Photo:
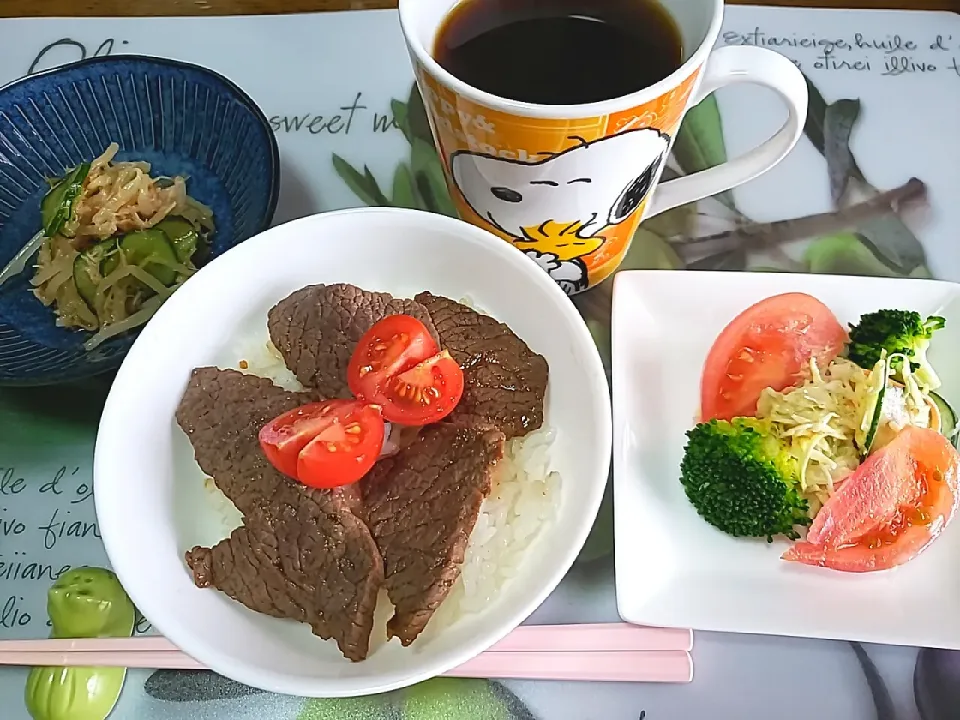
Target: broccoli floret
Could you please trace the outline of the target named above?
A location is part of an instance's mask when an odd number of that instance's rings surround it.
[[[751,418],[737,418],[731,421],[715,420],[699,424],[687,432],[688,441],[681,465],[681,482],[688,498],[700,515],[709,523],[727,534],[738,537],[766,537],[769,542],[778,534],[796,540],[799,536],[795,526],[808,526],[811,522],[808,503],[798,492],[799,466],[797,459],[786,452],[780,442],[771,432],[769,423]]]
[[[911,370],[920,387],[926,391],[936,390],[942,383],[926,356],[932,334],[945,326],[945,318],[933,315],[925,320],[916,311],[892,310],[882,310],[861,316],[859,324],[851,325],[847,355],[850,360],[865,369],[872,369],[880,359],[883,351],[888,355],[902,355],[910,358]],[[891,367],[897,371],[902,361],[895,357]]]

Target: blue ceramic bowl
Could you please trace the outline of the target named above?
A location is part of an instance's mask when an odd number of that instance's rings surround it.
[[[188,194],[212,208],[217,229],[212,239],[212,258],[267,228],[275,211],[279,186],[279,160],[276,140],[263,113],[241,89],[222,76],[201,67],[165,59],[122,55],[89,59],[15,81],[0,89],[0,267],[4,267],[40,228],[39,202],[49,187],[44,178],[61,176],[66,169],[99,156],[112,141],[119,144],[118,160],[140,160],[152,163],[151,175],[186,176]],[[82,348],[90,333],[57,327],[53,309],[45,307],[30,292],[31,265],[18,276],[0,285],[0,385],[44,385],[77,380],[117,368],[135,338],[136,330],[115,337],[89,352]]]

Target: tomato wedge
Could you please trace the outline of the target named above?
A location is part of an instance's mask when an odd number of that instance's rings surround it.
[[[812,357],[821,367],[837,357],[846,343],[847,333],[829,308],[812,296],[801,293],[787,293],[765,299],[748,308],[730,322],[715,340],[706,360],[701,381],[701,421],[755,415],[757,402],[763,390],[768,387],[778,391],[797,383]]]
[[[276,469],[306,485],[319,488],[332,488],[358,481],[370,470],[380,455],[384,440],[385,424],[378,410],[361,402],[349,400],[330,400],[298,407],[276,418],[262,428],[259,434],[260,444],[267,458]]]
[[[390,378],[369,400],[380,406],[383,416],[387,421],[403,425],[423,425],[439,421],[451,413],[461,398],[464,387],[464,379],[462,369],[447,351],[443,351],[409,369]]]
[[[786,560],[848,572],[867,572],[892,568],[911,560],[928,547],[952,519],[956,511],[960,457],[947,438],[934,430],[907,426],[891,443],[871,455],[844,482],[818,513],[805,541],[796,543],[781,556]]]
[[[425,325],[411,315],[391,315],[374,324],[361,338],[347,367],[347,382],[352,394],[361,399],[373,396],[392,377],[437,354],[439,348]]]

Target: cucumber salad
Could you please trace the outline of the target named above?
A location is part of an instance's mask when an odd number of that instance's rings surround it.
[[[148,162],[114,162],[119,146],[113,142],[98,159],[72,168],[61,177],[47,180],[51,187],[40,203],[41,229],[0,273],[0,285],[23,272],[35,257],[34,272],[30,282],[34,296],[55,312],[57,325],[94,333],[84,344],[89,351],[113,336],[144,324],[171,293],[196,271],[208,252],[215,227],[211,210],[188,195],[184,177],[151,177]]]
[[[782,557],[798,562],[852,572],[887,569],[911,559],[934,540],[956,511],[959,467],[957,416],[939,392],[942,383],[928,356],[929,347],[946,319],[901,309],[883,309],[864,315],[846,331],[828,308],[810,295],[790,293],[765,299],[736,317],[716,339],[705,363],[701,385],[701,421],[690,431],[681,466],[681,483],[693,507],[708,522],[729,535],[798,541]]]

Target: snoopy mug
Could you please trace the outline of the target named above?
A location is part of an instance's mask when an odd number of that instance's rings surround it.
[[[676,62],[660,80],[638,66],[636,89],[614,98],[571,104],[543,104],[508,98],[475,87],[443,68],[437,58],[438,36],[454,13],[482,0],[399,0],[400,21],[449,188],[461,218],[490,231],[515,245],[544,269],[571,295],[593,287],[616,271],[641,220],[740,185],[771,169],[789,153],[800,137],[806,116],[807,90],[803,76],[790,60],[772,51],[750,46],[732,46],[713,50],[722,24],[723,0],[591,0],[597,6],[613,2],[659,3],[659,10],[672,22],[678,42]],[[657,185],[684,113],[720,87],[745,82],[768,87],[780,95],[790,112],[785,123],[770,139],[743,155],[712,168]],[[570,82],[603,87],[604,75],[586,74],[576,64],[597,50],[597,42],[568,42],[569,54],[556,72],[580,76]],[[540,61],[531,50],[531,34],[520,31],[497,49],[518,64]],[[555,5],[560,13],[573,0],[524,0],[529,12]],[[517,0],[485,0],[505,9]],[[607,71],[630,75],[626,68],[610,67]],[[566,80],[551,77],[552,84]]]

